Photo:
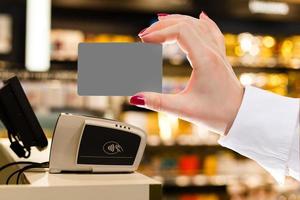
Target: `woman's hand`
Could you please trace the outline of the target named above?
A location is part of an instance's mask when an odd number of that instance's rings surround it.
[[[188,84],[184,90],[176,94],[163,94],[151,92],[141,92],[131,97],[130,102],[132,104],[148,108],[152,110],[173,114],[185,120],[196,123],[200,123],[206,126],[211,130],[220,134],[226,134],[233,122],[241,104],[244,89],[235,75],[226,57],[224,39],[223,35],[215,23],[207,16],[202,12],[199,19],[183,15],[174,14],[158,17],[159,21],[153,24],[139,34],[143,42],[152,43],[162,43],[175,41],[186,54],[189,61],[193,69]]]

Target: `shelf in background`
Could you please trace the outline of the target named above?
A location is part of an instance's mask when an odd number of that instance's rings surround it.
[[[287,178],[284,185],[278,185],[274,179],[269,175],[267,173],[263,174],[259,174],[249,174],[239,175],[235,174],[207,176],[202,174],[191,176],[181,176],[183,175],[175,176],[153,176],[151,177],[163,183],[163,190],[165,194],[172,193],[194,193],[211,192],[219,194],[224,192],[226,193],[230,190],[240,190],[252,188],[252,189],[259,188],[266,188],[269,190],[271,189],[280,193],[287,193],[293,191],[299,191],[299,183],[295,180],[291,178]],[[167,182],[164,178],[168,179]]]
[[[60,61],[56,60],[52,60],[51,63],[51,70],[65,70],[76,71],[77,69],[77,60]]]
[[[196,17],[198,17],[201,10],[205,10],[211,18],[221,20],[228,20],[228,19],[250,23],[260,22],[258,27],[253,27],[249,25],[248,26],[253,29],[255,28],[259,32],[270,29],[272,30],[276,28],[282,32],[286,32],[287,27],[277,25],[273,22],[290,23],[299,21],[299,15],[295,14],[300,10],[299,5],[290,3],[289,5],[293,11],[286,15],[275,15],[271,17],[263,14],[252,14],[248,8],[248,1],[238,1],[226,0],[222,1],[214,0],[209,1],[201,0],[187,0],[167,1],[159,2],[161,1],[142,0],[138,1],[130,0],[126,1],[116,0],[112,1],[108,0],[97,1],[93,0],[87,0],[67,1],[53,0],[52,3],[54,14],[59,9],[64,11],[71,10],[79,10],[86,13],[91,12],[95,12],[99,13],[106,12],[119,12],[120,16],[124,17],[124,13],[150,13],[154,15],[161,12],[172,13],[188,13],[192,14]],[[267,22],[269,26],[266,26]]]
[[[97,13],[106,12],[115,12],[117,11],[122,12],[141,13],[153,13],[153,15],[160,12],[171,12],[180,13],[191,12],[195,10],[195,4],[191,1],[182,1],[180,0],[175,2],[171,2],[165,1],[163,4],[158,2],[153,2],[148,0],[136,1],[132,0],[124,1],[118,1],[104,0],[100,1],[90,0],[86,0],[68,1],[52,0],[52,5],[55,12],[58,8],[59,9],[69,10],[67,9],[75,10],[79,10],[89,12],[99,12]],[[196,13],[199,13],[198,9]]]
[[[213,186],[209,185],[203,186],[194,186],[182,187],[167,185],[163,185],[163,192],[165,195],[172,194],[181,194],[183,193],[194,194],[209,193],[220,194],[224,195],[227,194],[227,186],[223,185],[219,186]]]
[[[7,79],[15,75],[16,75],[22,80],[50,80],[73,81],[77,81],[77,63],[74,61],[52,61],[53,65],[51,67],[50,71],[46,72],[30,72],[26,70],[15,67],[6,66],[0,69],[0,80]],[[281,67],[267,68],[269,67],[233,67],[234,71],[238,74],[243,73],[258,73],[262,72],[267,73],[286,73],[293,72],[300,73],[300,69],[296,69]],[[163,68],[163,75],[169,77],[176,76],[185,77],[189,77],[192,71],[191,67],[187,65],[180,65],[176,66],[166,65]]]
[[[173,150],[179,150],[177,151],[184,150],[196,150],[211,149],[220,150],[224,150],[224,147],[221,146],[217,144],[204,144],[186,145],[175,144],[173,145],[149,145],[149,143],[146,147],[146,151],[156,151]]]
[[[261,72],[272,73],[280,73],[295,72],[299,72],[300,74],[300,69],[297,69],[284,66],[280,65],[272,67],[262,67],[244,66],[240,65],[242,66],[233,66],[234,71],[238,73],[257,73]],[[167,60],[164,60],[163,69],[163,74],[166,75],[172,75],[189,76],[192,71],[190,64],[186,61],[184,63],[176,65],[172,64]],[[51,68],[54,69],[64,69],[77,70],[77,60],[67,61],[60,61],[54,60],[52,61],[51,62]]]
[[[269,67],[249,67],[243,66],[241,67],[233,67],[234,71],[239,74],[240,73],[258,73],[262,72],[267,73],[282,73],[295,72],[299,72],[300,74],[300,69],[288,68],[283,66]]]
[[[284,67],[285,66],[267,67],[254,67],[240,66],[236,66],[232,69],[237,73],[235,74],[246,73],[258,73],[262,72],[267,73],[284,73],[295,72],[300,73],[300,69],[296,69]],[[173,65],[165,62],[163,70],[163,74],[167,76],[176,76],[187,77],[191,75],[192,69],[189,64],[190,63],[186,63],[179,65]]]
[[[147,145],[145,149],[145,154],[150,155],[159,155],[163,154],[167,152],[171,152],[172,156],[174,154],[191,154],[204,155],[208,155],[225,152],[229,153],[235,157],[235,158],[243,160],[247,158],[231,149],[225,148],[217,144],[213,145],[181,145],[175,144],[177,145],[161,145],[155,146]]]
[[[51,70],[47,72],[31,72],[24,70],[13,69],[5,70],[7,69],[3,69],[1,70],[0,71],[0,78],[1,80],[5,80],[11,77],[16,75],[21,80],[31,80],[35,81],[46,80],[51,80],[70,81],[77,81],[77,71],[63,70]]]
[[[186,175],[166,176],[153,176],[151,177],[163,183],[163,188],[200,188],[207,187],[205,188],[214,187],[224,187],[235,184],[240,183],[238,184],[248,185],[253,187],[266,185],[275,184],[274,180],[270,176],[266,174],[240,175],[219,175],[209,176],[202,174],[199,174],[190,176]]]

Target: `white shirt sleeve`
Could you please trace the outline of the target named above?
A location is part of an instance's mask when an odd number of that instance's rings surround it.
[[[299,142],[300,138],[299,133],[299,99],[291,98],[280,96],[270,92],[250,86],[246,86],[243,100],[235,120],[231,128],[226,136],[221,136],[218,142],[223,146],[231,149],[249,158],[254,160],[270,173],[279,183],[284,184],[285,176],[287,175],[291,176],[300,181],[299,172],[300,174]]]

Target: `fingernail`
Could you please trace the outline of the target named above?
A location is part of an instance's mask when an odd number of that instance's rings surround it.
[[[145,105],[145,101],[143,96],[135,95],[137,96],[132,96],[130,99],[130,104],[137,105],[141,105],[141,106]]]
[[[141,36],[143,32],[146,32],[144,31],[148,28],[145,28],[139,32],[138,36]]]
[[[170,14],[164,13],[158,13],[157,16],[159,17],[168,16]]]
[[[208,15],[203,11],[201,12],[205,15],[204,16],[208,17]]]

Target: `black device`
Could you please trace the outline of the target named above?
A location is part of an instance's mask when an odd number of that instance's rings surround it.
[[[106,165],[133,165],[134,162],[141,143],[141,139],[140,135],[130,133],[129,130],[125,130],[115,129],[107,127],[91,125],[85,125],[84,129],[82,133],[80,144],[78,152],[77,164],[83,164]],[[99,149],[99,145],[103,149]]]
[[[8,136],[11,143],[10,148],[20,157],[28,158],[30,155],[30,151],[31,147],[36,146],[39,150],[43,150],[48,144],[48,141],[28,100],[18,78],[15,76],[3,82],[4,85],[0,89],[0,116],[1,120],[6,128],[8,132]]]

